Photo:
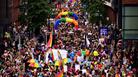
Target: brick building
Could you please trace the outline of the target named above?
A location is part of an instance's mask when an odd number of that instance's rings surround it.
[[[10,16],[10,21],[13,26],[14,23],[14,26],[16,22],[16,25],[19,25],[18,19],[20,12],[19,13],[19,8],[20,0],[9,0],[9,6],[10,10],[9,8]]]
[[[105,5],[106,5],[106,9],[107,13],[106,13],[109,18],[111,23],[117,24],[119,27],[120,28],[122,28],[123,32],[123,39],[138,39],[138,0],[105,0],[107,1]]]
[[[138,0],[122,0],[122,5],[138,5]]]
[[[3,34],[6,29],[6,28],[9,24],[9,16],[10,18],[9,14],[8,1],[9,0],[0,0],[0,38],[3,37]]]
[[[8,26],[14,23],[16,23],[16,25],[19,25],[18,18],[19,14],[19,10],[18,5],[19,7],[20,0],[0,0],[0,38],[2,38],[5,31],[7,31]]]

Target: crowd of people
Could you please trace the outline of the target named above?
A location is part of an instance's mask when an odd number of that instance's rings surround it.
[[[79,19],[78,21],[79,25],[79,29],[77,30],[73,30],[72,24],[68,24],[64,23],[60,24],[58,31],[54,32],[53,37],[53,43],[51,48],[54,49],[64,49],[68,51],[67,56],[67,58],[71,59],[72,61],[63,65],[62,61],[60,66],[53,65],[56,62],[49,57],[50,62],[46,63],[45,60],[45,53],[50,49],[46,47],[47,40],[46,38],[48,38],[50,34],[48,33],[46,37],[45,32],[50,32],[52,32],[51,31],[53,27],[47,26],[46,26],[42,28],[40,33],[41,33],[39,37],[34,36],[30,39],[26,30],[27,27],[20,27],[23,31],[21,36],[17,35],[18,34],[14,27],[11,27],[12,29],[10,33],[5,33],[6,37],[5,35],[3,42],[3,46],[0,46],[3,48],[4,52],[1,56],[0,61],[0,76],[3,77],[56,77],[137,77],[138,71],[138,61],[137,63],[138,57],[138,51],[136,47],[138,43],[137,41],[135,42],[126,42],[126,44],[123,43],[122,36],[122,30],[118,28],[118,26],[113,24],[104,26],[105,27],[109,28],[108,29],[107,34],[108,35],[100,34],[100,27],[104,27],[101,25],[92,24],[88,23],[86,14],[81,12],[78,12]],[[28,60],[30,60],[31,59],[37,59],[39,64],[42,64],[41,67],[36,68],[32,67],[29,66]],[[96,54],[98,55],[94,55],[94,52],[98,53]],[[72,26],[65,26],[67,25],[71,25]],[[17,39],[20,38],[22,39]]]

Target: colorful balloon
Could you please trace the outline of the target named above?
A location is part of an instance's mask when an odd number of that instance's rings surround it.
[[[79,20],[78,19],[77,13],[76,15],[74,12],[61,12],[61,14],[60,12],[56,18],[59,18],[64,15],[68,15],[74,17],[75,20]]]
[[[99,55],[98,51],[94,51],[93,54],[95,56],[99,56]]]
[[[75,25],[75,29],[78,29],[78,22],[76,20],[69,18],[62,18],[60,19],[59,19],[55,22],[54,29],[58,30],[56,29],[58,29],[58,25],[62,22],[66,22],[73,23]]]

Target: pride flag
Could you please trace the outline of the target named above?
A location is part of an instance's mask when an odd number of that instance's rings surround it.
[[[47,47],[52,47],[52,39],[53,41],[52,31],[50,34],[49,42],[48,40]]]
[[[58,51],[58,57],[60,61],[62,58],[60,51],[58,49],[57,53]]]
[[[54,61],[54,57],[52,49],[51,50],[51,51],[48,56],[49,59],[53,61]]]
[[[63,72],[59,72],[56,77],[63,77]]]

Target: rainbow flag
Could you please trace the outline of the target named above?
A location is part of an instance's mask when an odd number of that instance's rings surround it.
[[[47,47],[52,47],[52,39],[53,41],[52,31],[50,34],[49,42],[48,40]]]
[[[76,0],[68,0],[68,2],[75,3]]]
[[[53,52],[52,50],[48,56],[49,59],[53,61],[54,61],[54,57]]]
[[[59,72],[56,77],[63,77],[63,72]]]
[[[58,49],[57,53],[58,51],[58,57],[60,61],[62,58],[61,54]]]

